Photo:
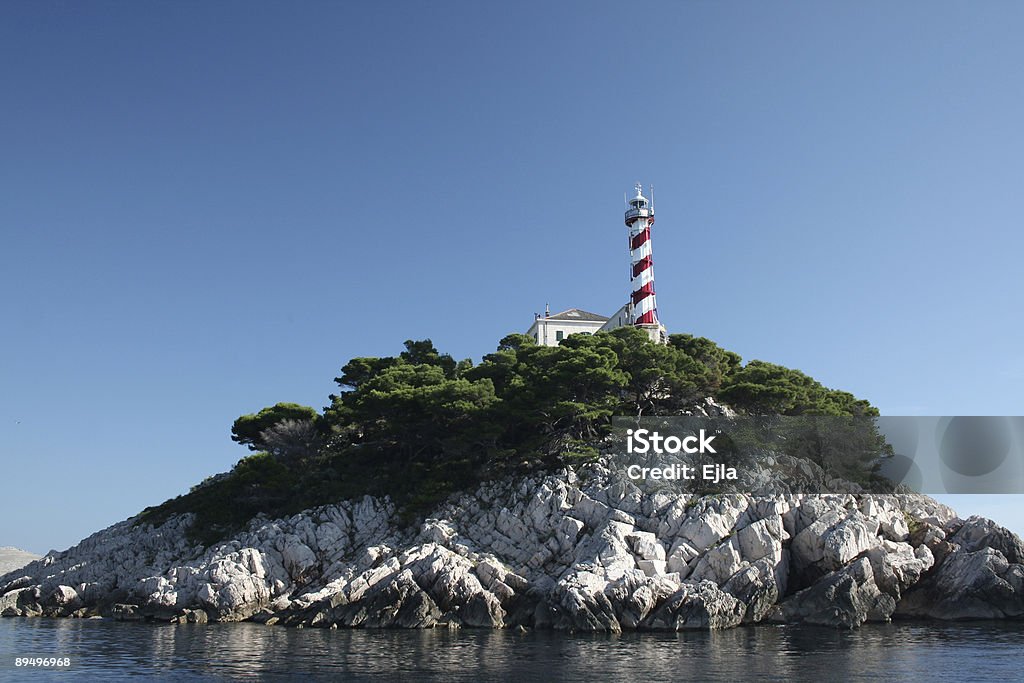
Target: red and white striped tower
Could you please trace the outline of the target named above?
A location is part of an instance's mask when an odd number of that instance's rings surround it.
[[[628,200],[625,215],[625,223],[629,230],[632,293],[631,298],[632,324],[636,326],[646,328],[654,340],[660,340],[662,327],[658,318],[654,282],[651,236],[651,228],[655,221],[654,210],[642,193],[642,188],[639,182],[636,186],[636,196]]]

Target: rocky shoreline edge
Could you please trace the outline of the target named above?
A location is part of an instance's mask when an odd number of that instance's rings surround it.
[[[369,497],[311,509],[284,519],[253,519],[244,532],[205,549],[188,541],[191,514],[173,517],[157,527],[130,519],[100,531],[64,552],[53,553],[0,578],[0,613],[4,616],[95,617],[185,623],[251,621],[271,625],[331,628],[533,628],[585,632],[649,630],[720,629],[755,623],[800,623],[849,628],[896,619],[1012,619],[1024,616],[1024,545],[1019,537],[983,517],[960,518],[949,508],[925,496],[861,494],[695,495],[645,492],[598,463],[546,475],[489,483],[442,505],[417,526],[402,525],[390,500]]]

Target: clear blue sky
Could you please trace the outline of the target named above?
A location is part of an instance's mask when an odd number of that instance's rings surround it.
[[[621,195],[637,180],[656,185],[658,216],[654,242],[660,313],[670,330],[704,335],[745,356],[789,365],[871,400],[887,414],[1024,414],[1024,321],[1021,314],[1024,191],[1024,6],[1013,2],[532,3],[20,2],[0,4],[0,303],[0,447],[5,483],[0,506],[0,542],[44,553],[183,491],[246,454],[227,436],[234,417],[283,400],[323,407],[340,367],[350,356],[395,354],[404,339],[429,337],[456,357],[481,357],[507,332],[525,331],[535,311],[576,307],[611,314],[628,292]],[[1020,497],[961,504],[963,513],[998,501],[1002,521],[1022,531]]]

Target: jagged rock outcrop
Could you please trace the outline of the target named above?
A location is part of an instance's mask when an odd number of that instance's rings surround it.
[[[914,585],[897,607],[897,614],[901,616],[940,618],[952,620],[1018,618],[1024,615],[1024,564],[1024,546],[1020,538],[989,520],[974,516],[964,522],[950,525],[944,530],[933,527],[918,535],[923,541],[920,547],[930,551],[928,541],[940,550],[944,560],[927,579]]]
[[[321,627],[529,627],[584,631],[714,629],[764,621],[803,622],[846,627],[903,616],[958,618],[1020,617],[1024,612],[1024,546],[1017,537],[985,519],[958,520],[952,510],[924,496],[848,494],[755,496],[731,493],[705,497],[663,492],[647,493],[598,463],[549,475],[487,484],[441,506],[416,528],[403,527],[390,500],[370,497],[309,510],[285,519],[256,519],[232,539],[205,549],[187,541],[191,515],[178,516],[157,527],[126,521],[91,536],[67,551],[52,554],[0,579],[0,613],[6,616],[104,616],[127,620],[151,619],[193,623],[250,620],[264,623]]]

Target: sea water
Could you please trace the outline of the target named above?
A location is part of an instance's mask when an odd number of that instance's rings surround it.
[[[0,681],[88,680],[113,681],[144,677],[183,681],[197,680],[508,681],[639,681],[657,683],[680,680],[721,681],[752,680],[1020,680],[1024,675],[1024,622],[985,622],[963,623],[909,622],[866,626],[854,631],[802,626],[759,626],[712,632],[597,634],[568,634],[548,631],[474,630],[342,630],[298,629],[252,624],[164,625],[76,619],[0,618]],[[15,658],[69,660],[69,666],[15,666]]]

